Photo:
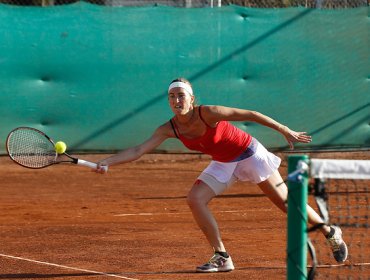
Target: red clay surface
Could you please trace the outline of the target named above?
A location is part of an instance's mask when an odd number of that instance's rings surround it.
[[[286,279],[286,217],[262,193],[257,186],[246,183],[238,183],[211,202],[210,206],[218,221],[226,247],[233,258],[236,270],[228,273],[202,274],[194,273],[195,267],[207,261],[212,256],[212,251],[193,219],[186,203],[186,195],[197,176],[208,163],[208,158],[192,155],[147,155],[140,160],[132,163],[112,167],[107,175],[96,174],[83,167],[62,164],[39,170],[33,170],[20,167],[4,156],[0,158],[1,185],[0,190],[0,279],[137,279],[141,280],[154,279],[226,279],[230,280],[253,279]],[[370,152],[334,154],[334,158],[370,158]],[[286,175],[286,154],[279,154],[284,159],[281,169],[282,176]],[[83,155],[84,159],[99,160],[104,155]],[[314,155],[321,158],[333,156],[324,153]],[[328,246],[320,249],[329,252]]]

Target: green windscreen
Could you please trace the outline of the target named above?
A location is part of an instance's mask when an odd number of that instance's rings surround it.
[[[43,8],[0,5],[0,152],[4,154],[6,134],[16,126],[30,126],[40,129],[56,140],[64,140],[74,152],[104,152],[122,149],[139,143],[149,137],[156,127],[173,117],[167,99],[167,86],[173,78],[184,77],[191,80],[198,104],[216,104],[259,111],[298,131],[306,131],[314,137],[310,145],[297,145],[298,148],[365,148],[370,146],[370,96],[369,21],[367,8],[324,10],[299,8],[263,9],[228,6],[219,8],[185,9],[166,7],[104,7],[81,2],[76,4]],[[287,145],[280,133],[254,123],[240,121],[237,126],[250,133],[270,149],[286,149]],[[158,150],[169,152],[187,152],[180,142],[174,139],[165,142]]]

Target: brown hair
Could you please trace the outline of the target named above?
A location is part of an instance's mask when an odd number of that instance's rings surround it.
[[[177,78],[170,82],[170,84],[174,83],[175,82],[182,82],[187,84],[191,86],[192,88],[192,84],[186,79],[182,77],[178,77],[180,78]]]

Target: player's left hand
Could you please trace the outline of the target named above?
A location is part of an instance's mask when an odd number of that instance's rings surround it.
[[[297,132],[292,130],[285,126],[284,126],[281,131],[282,135],[283,134],[287,141],[289,145],[291,150],[295,149],[294,148],[294,143],[309,143],[312,141],[312,137],[309,135],[307,135],[307,132]]]

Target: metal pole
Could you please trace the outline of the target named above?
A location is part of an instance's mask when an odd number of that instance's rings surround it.
[[[308,181],[308,176],[306,170],[302,168],[304,166],[308,167],[308,155],[294,155],[288,157],[288,207],[287,211],[288,215],[287,244],[287,280],[303,280],[307,279],[307,203]]]

